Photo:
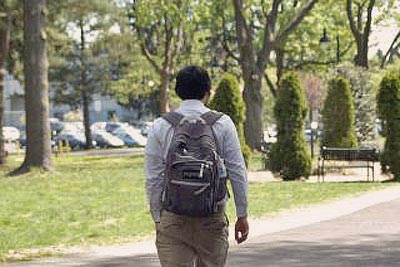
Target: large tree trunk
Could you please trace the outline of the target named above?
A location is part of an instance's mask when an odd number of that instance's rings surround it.
[[[12,174],[17,174],[29,171],[31,166],[35,166],[47,171],[52,170],[51,155],[51,136],[49,118],[48,70],[48,63],[46,49],[46,0],[24,0],[24,65],[25,87],[26,135],[27,133],[27,143],[25,159],[23,163],[19,169],[15,170]]]
[[[86,73],[85,54],[85,50],[86,42],[85,35],[83,19],[79,21],[80,35],[81,42],[80,45],[80,54],[81,68],[80,87],[82,98],[83,113],[85,138],[86,140],[86,149],[90,149],[92,146],[92,139],[90,127],[90,114],[89,109],[90,101],[90,97],[87,92],[87,78]]]
[[[246,142],[250,148],[260,150],[261,148],[261,140],[263,132],[262,119],[263,102],[263,98],[261,92],[261,74],[252,77],[244,78],[244,84],[245,88],[243,94],[244,100],[246,104],[246,119],[244,124],[245,130],[245,136]]]
[[[360,67],[368,68],[369,67],[368,62],[368,41],[367,41],[364,39],[362,39],[357,45],[357,54],[355,57],[354,61],[357,66],[362,66]],[[366,38],[368,38],[367,36]]]
[[[161,79],[160,92],[160,110],[161,114],[163,114],[167,112],[169,112],[169,93],[170,75],[168,69],[163,69],[160,75]]]
[[[8,52],[9,47],[10,35],[10,19],[8,16],[5,20],[4,18],[2,23],[3,27],[0,26],[0,165],[4,164],[6,160],[5,157],[5,152],[4,145],[3,134],[2,127],[3,129],[4,106],[4,92],[5,80],[4,82],[6,71],[6,60]]]
[[[90,127],[90,117],[89,106],[90,102],[89,97],[86,92],[84,88],[82,94],[83,111],[84,127],[86,142],[86,148],[89,149],[92,147],[92,139]]]

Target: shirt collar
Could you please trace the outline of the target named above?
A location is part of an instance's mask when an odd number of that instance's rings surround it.
[[[205,106],[203,102],[199,100],[189,99],[191,100],[183,100],[180,105],[178,109],[176,111],[180,112],[187,116],[190,115],[200,115],[208,111],[209,109]]]
[[[203,102],[199,100],[191,99],[189,100],[183,100],[180,104],[180,108],[186,109],[191,108],[189,109],[194,109],[205,108],[205,106]]]

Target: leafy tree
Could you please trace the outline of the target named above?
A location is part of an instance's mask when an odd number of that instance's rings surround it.
[[[329,81],[328,93],[322,113],[324,127],[322,145],[330,147],[357,147],[357,140],[355,130],[355,118],[354,103],[349,81],[341,77],[336,77]]]
[[[284,180],[293,180],[302,177],[308,177],[311,172],[311,158],[308,152],[304,134],[304,126],[307,113],[307,106],[304,91],[300,84],[299,76],[290,72],[284,75],[280,83],[277,100],[274,108],[274,112],[277,123],[278,136],[277,141],[272,148],[270,158],[270,166],[272,171],[280,172]]]
[[[246,144],[244,138],[244,131],[243,127],[245,111],[245,106],[242,98],[241,93],[238,82],[235,76],[227,73],[223,75],[222,79],[217,88],[214,96],[209,104],[210,108],[224,113],[230,117],[234,123],[237,129],[243,156],[247,165],[248,165],[251,154],[251,150]]]
[[[113,96],[118,103],[126,108],[134,109],[137,113],[137,120],[145,119],[144,116],[149,115],[152,117],[160,116],[158,96],[159,90],[158,76],[146,58],[141,54],[140,49],[135,37],[129,32],[122,32],[117,34],[113,34],[103,37],[101,41],[101,47],[108,52],[108,60],[112,68],[112,79],[107,87],[107,93]]]
[[[108,69],[107,62],[104,60],[106,55],[101,51],[97,50],[92,47],[93,41],[89,37],[94,35],[98,35],[112,27],[114,21],[114,17],[117,13],[117,8],[114,2],[103,0],[89,0],[85,1],[75,0],[71,0],[60,5],[60,16],[56,23],[61,24],[66,31],[72,26],[73,32],[79,33],[79,37],[73,40],[72,47],[64,53],[64,59],[60,59],[60,65],[52,75],[52,81],[55,81],[54,85],[57,90],[56,102],[63,103],[68,102],[72,106],[78,106],[83,108],[85,136],[87,148],[91,147],[92,143],[90,128],[90,121],[89,106],[91,102],[93,93],[101,91],[104,87]]]
[[[29,171],[32,166],[39,167],[47,172],[52,169],[51,157],[50,134],[49,112],[48,91],[48,66],[46,46],[46,0],[24,0],[24,44],[25,48],[24,59],[25,95],[26,124],[27,144],[25,159],[22,165],[17,169],[11,173],[13,175]]]
[[[174,74],[177,62],[184,49],[185,43],[185,33],[196,30],[189,28],[192,24],[192,20],[196,19],[195,10],[197,5],[193,1],[183,0],[173,0],[169,1],[159,0],[144,1],[138,0],[131,1],[127,0],[127,6],[131,9],[128,14],[131,25],[137,35],[142,53],[146,58],[159,76],[160,80],[159,91],[160,110],[162,114],[169,110],[169,86]]]
[[[355,112],[355,129],[357,133],[357,139],[360,144],[364,142],[373,140],[375,138],[375,134],[376,106],[376,94],[378,86],[375,82],[376,78],[371,70],[367,70],[363,67],[355,66],[351,64],[344,63],[335,68],[334,72],[347,79],[350,83],[354,102]]]
[[[262,79],[264,76],[265,70],[269,62],[271,53],[285,41],[288,37],[299,25],[312,9],[319,0],[309,0],[300,5],[300,1],[295,1],[292,6],[296,10],[291,17],[292,18],[289,22],[281,24],[279,20],[281,14],[280,8],[283,1],[279,0],[268,1],[268,4],[264,3],[260,8],[254,9],[252,5],[245,5],[242,0],[232,0],[234,6],[236,29],[236,38],[240,56],[239,60],[242,72],[245,88],[243,93],[246,104],[246,114],[245,129],[246,143],[253,149],[259,149],[262,132],[262,98],[261,91]],[[257,26],[253,23],[253,19],[257,14],[263,17],[258,31]]]
[[[5,0],[0,2],[0,165],[5,163],[5,153],[2,127],[3,129],[4,105],[4,80],[7,70],[19,76],[19,72],[21,68],[18,63],[22,53],[21,45],[22,41],[22,7],[20,1],[12,0]],[[10,35],[12,31],[14,35]]]
[[[391,172],[397,181],[400,181],[400,105],[400,85],[399,70],[388,73],[383,79],[380,85],[380,90],[377,98],[379,115],[384,122],[384,134],[386,138],[384,151],[382,157],[382,166],[388,165]]]

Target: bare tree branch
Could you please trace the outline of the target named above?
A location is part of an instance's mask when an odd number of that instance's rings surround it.
[[[224,49],[227,53],[229,57],[233,58],[235,61],[239,62],[240,60],[240,58],[235,55],[232,50],[229,46],[228,43],[228,39],[227,32],[225,26],[226,25],[225,21],[225,17],[223,14],[222,19],[222,27],[223,31],[222,40],[220,40],[222,45]]]
[[[357,28],[359,32],[362,32],[363,26],[362,27],[363,17],[362,19],[363,11],[363,7],[360,3],[356,3],[357,9]]]
[[[365,26],[363,35],[365,40],[366,40],[366,44],[364,45],[367,45],[368,39],[367,37],[369,36],[371,31],[372,17],[373,8],[374,8],[376,0],[370,0],[369,3],[367,10],[367,21]]]
[[[352,0],[346,0],[346,12],[348,17],[350,28],[357,42],[359,42],[361,39],[361,34],[356,26],[356,24],[354,20],[353,12],[352,8],[353,2]]]
[[[149,51],[147,47],[145,45],[142,39],[140,42],[140,45],[142,53],[154,68],[155,69],[157,73],[159,73],[161,72],[161,68],[156,61]]]
[[[272,81],[269,77],[267,73],[265,71],[264,73],[264,77],[269,87],[271,92],[275,99],[277,96],[277,89]]]
[[[392,42],[389,48],[385,54],[381,62],[380,68],[384,68],[384,67],[386,63],[386,61],[389,55],[392,54],[392,53],[395,49],[395,45],[400,38],[400,31],[399,31]],[[400,43],[398,44],[399,46],[400,44]]]
[[[164,27],[165,35],[164,54],[164,58],[162,70],[166,71],[164,70],[170,66],[172,58],[172,53],[173,53],[171,48],[173,36],[173,28],[170,23],[170,19],[166,13],[164,15]]]
[[[272,4],[272,8],[270,12],[267,16],[267,21],[265,25],[264,31],[263,44],[262,49],[259,51],[258,56],[257,64],[260,70],[264,70],[267,61],[271,51],[273,50],[274,43],[273,42],[273,35],[275,31],[275,28],[278,15],[279,5],[281,4],[281,0],[274,0]]]
[[[177,30],[177,34],[176,36],[177,40],[174,43],[173,52],[172,50],[171,57],[170,68],[172,71],[175,60],[181,52],[184,42],[184,37],[183,24],[180,17],[180,22]]]
[[[309,13],[317,2],[319,1],[317,0],[308,0],[308,2],[304,4],[296,15],[292,20],[293,21],[289,22],[283,30],[279,32],[275,39],[276,44],[278,44],[288,37],[288,36],[291,32],[295,30],[295,29]]]
[[[241,0],[233,0],[233,2],[235,10],[235,15],[237,35],[238,46],[239,46],[241,58],[240,57],[241,63],[245,63],[244,62],[243,58],[251,58],[253,62],[254,52],[250,31],[243,14],[243,5]]]

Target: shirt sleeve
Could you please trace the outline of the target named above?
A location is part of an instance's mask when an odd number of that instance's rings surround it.
[[[242,154],[239,140],[237,131],[235,126],[232,120],[228,117],[226,124],[226,133],[224,137],[223,147],[224,155],[223,155],[228,173],[233,192],[236,209],[236,213],[237,217],[242,217],[247,216],[247,201],[248,191],[247,176],[247,172],[244,159]]]
[[[160,222],[161,203],[161,199],[164,183],[164,177],[165,163],[163,157],[161,142],[159,136],[157,136],[157,130],[158,124],[156,120],[149,133],[146,147],[145,152],[145,160],[146,182],[146,187],[147,197],[149,204],[152,217],[155,222]]]

